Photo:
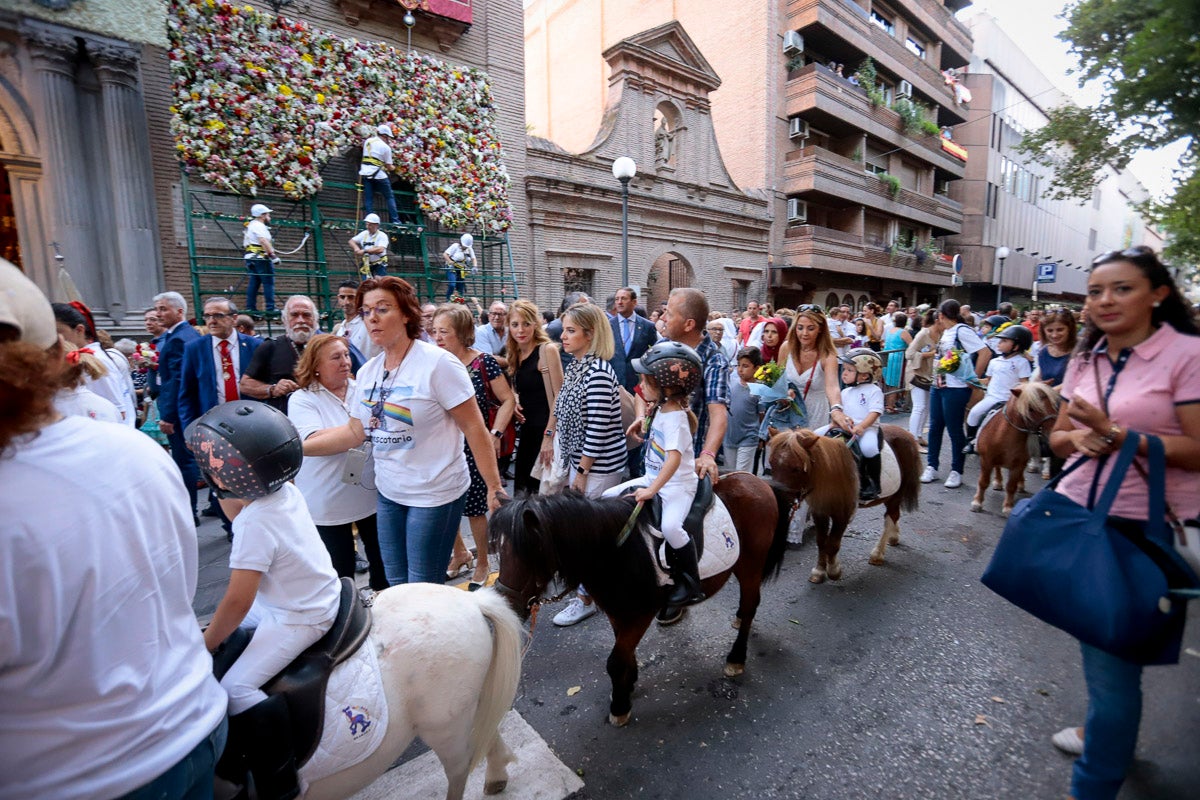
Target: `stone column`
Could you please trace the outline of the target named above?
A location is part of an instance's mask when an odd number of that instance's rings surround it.
[[[148,130],[138,68],[140,53],[133,47],[120,43],[99,43],[88,41],[87,48],[93,59],[95,72],[100,83],[105,145],[112,185],[107,187],[116,222],[115,237],[119,256],[110,282],[115,294],[107,299],[109,313],[118,324],[127,312],[147,308],[161,285],[162,272],[158,246]]]
[[[52,240],[58,243],[66,266],[85,302],[94,303],[104,296],[103,275],[92,264],[92,255],[95,251],[95,235],[89,211],[90,205],[78,120],[75,75],[78,45],[72,32],[58,27],[34,22],[25,22],[20,32],[29,49],[35,73],[33,84],[39,95],[37,104],[44,173],[48,179],[51,211],[47,241],[39,244],[47,247]],[[56,285],[51,288],[51,294],[62,296],[61,286]]]

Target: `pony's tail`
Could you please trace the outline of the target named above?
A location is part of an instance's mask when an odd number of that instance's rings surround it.
[[[901,478],[900,486],[897,493],[902,509],[907,512],[915,511],[919,508],[920,488],[919,476],[922,471],[922,461],[916,440],[908,431],[898,426],[889,425],[884,428],[896,428],[893,436],[885,436],[899,463]]]
[[[783,558],[787,548],[787,540],[792,508],[798,493],[780,486],[772,480],[769,484],[775,497],[777,509],[777,519],[775,523],[775,532],[769,547],[763,570],[763,581],[778,577],[781,571]]]
[[[485,757],[497,734],[499,724],[513,704],[521,675],[523,631],[519,619],[500,595],[492,589],[483,589],[471,594],[481,613],[492,625],[492,657],[482,688],[479,701],[473,721],[469,744],[470,759],[469,772]]]

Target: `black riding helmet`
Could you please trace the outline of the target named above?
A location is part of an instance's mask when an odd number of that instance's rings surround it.
[[[1033,341],[1032,331],[1017,323],[1006,328],[995,337],[998,339],[1008,339],[1013,340],[1016,345],[1017,352],[1023,352],[1032,347]]]
[[[233,401],[216,406],[194,422],[186,431],[187,442],[208,482],[220,496],[252,500],[271,494],[299,472],[303,458],[302,442],[298,432],[286,415],[268,404],[248,401]],[[218,488],[213,477],[219,478],[225,489]]]
[[[986,317],[983,322],[991,327],[991,333],[993,333],[1001,326],[1013,322],[1010,318],[1006,316],[998,314],[994,314]]]
[[[685,396],[689,396],[702,381],[703,363],[699,355],[693,348],[678,342],[664,341],[654,345],[639,358],[633,359],[631,363],[635,372],[652,376],[664,392],[677,388]]]

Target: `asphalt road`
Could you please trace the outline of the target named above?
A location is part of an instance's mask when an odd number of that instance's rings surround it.
[[[621,730],[606,724],[610,685],[603,667],[613,636],[601,615],[564,630],[549,624],[556,607],[545,608],[526,658],[522,686],[515,707],[562,761],[582,777],[585,787],[571,796],[578,800],[620,798],[1061,798],[1067,795],[1072,760],[1052,747],[1049,736],[1069,724],[1082,724],[1086,701],[1076,641],[1039,622],[992,594],[978,582],[1003,526],[999,493],[990,491],[985,514],[969,512],[970,489],[979,465],[971,459],[963,489],[949,490],[936,483],[924,487],[919,512],[901,518],[901,545],[889,548],[885,566],[869,567],[867,557],[882,528],[882,509],[863,511],[852,523],[842,548],[843,579],[815,586],[806,580],[816,557],[811,540],[786,554],[781,578],[766,586],[752,633],[746,675],[728,680],[720,671],[735,634],[730,625],[737,599],[735,581],[672,628],[652,627],[638,650],[640,675],[630,724]],[[1145,706],[1136,763],[1122,792],[1122,799],[1193,798],[1200,783],[1200,621],[1192,619],[1180,665],[1147,669],[1144,680]],[[200,616],[211,613],[223,589],[227,548],[216,524],[207,521],[201,530],[201,575],[196,607]],[[1042,484],[1036,476],[1028,476],[1031,490]]]

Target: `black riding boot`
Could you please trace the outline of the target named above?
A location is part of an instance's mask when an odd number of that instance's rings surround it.
[[[872,457],[862,457],[859,463],[860,469],[860,489],[859,500],[863,502],[878,499],[881,491],[880,480],[882,455],[877,455]]]
[[[291,800],[299,795],[297,767],[290,737],[290,717],[283,695],[271,695],[264,701],[229,719],[230,743],[236,740],[243,745],[247,764],[254,781],[255,795],[260,800]]]
[[[975,445],[975,441],[979,428],[978,426],[974,426],[967,424],[966,429],[967,442],[962,451],[964,455],[972,455],[977,454]]]
[[[689,540],[685,545],[677,549],[667,545],[667,558],[674,587],[667,601],[666,612],[663,616],[675,616],[675,609],[681,609],[685,606],[701,602],[705,599],[698,571],[698,564],[694,542]]]

